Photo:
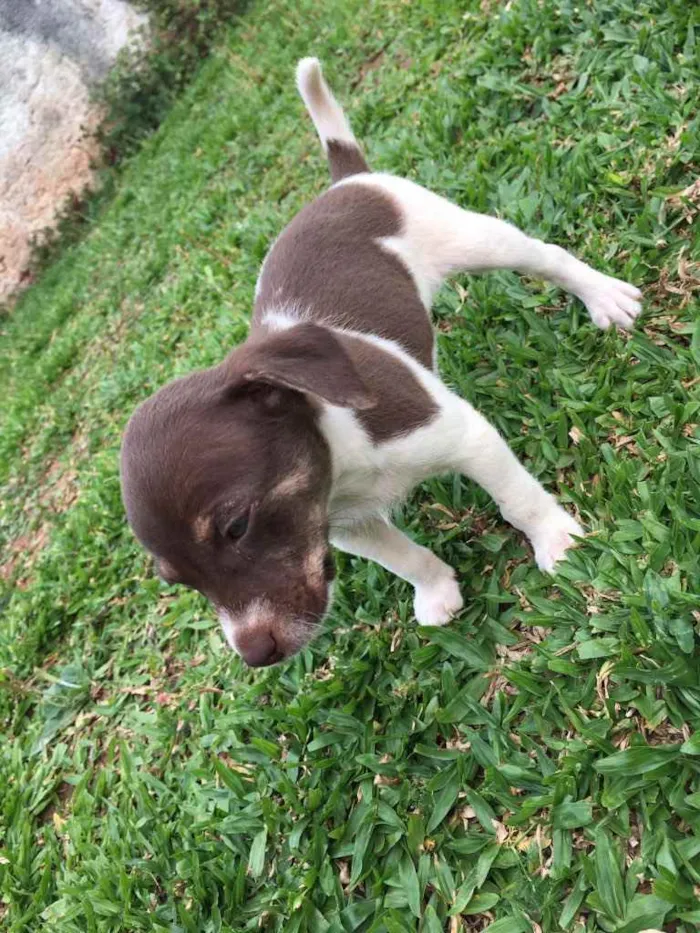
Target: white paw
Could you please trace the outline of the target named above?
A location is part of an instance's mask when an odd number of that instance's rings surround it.
[[[595,271],[589,283],[585,285],[579,295],[585,304],[593,321],[599,328],[606,329],[614,323],[624,328],[630,328],[641,310],[642,293],[633,285]]]
[[[553,573],[555,564],[564,557],[567,549],[574,544],[573,536],[583,537],[584,531],[578,522],[560,506],[556,505],[542,520],[536,529],[529,537],[535,553],[536,562],[539,569],[548,573]]]
[[[414,611],[417,622],[424,626],[441,626],[446,624],[463,608],[463,599],[457,582],[453,573],[430,584],[416,587],[414,602]]]

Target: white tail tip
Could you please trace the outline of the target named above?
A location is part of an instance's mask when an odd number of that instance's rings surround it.
[[[296,74],[296,80],[298,89],[303,98],[308,94],[319,94],[322,90],[322,71],[320,63],[318,59],[314,57],[307,57],[300,60],[297,65]]]
[[[324,148],[329,140],[335,140],[357,146],[357,143],[343,111],[330,90],[324,79],[320,62],[316,57],[307,57],[298,62],[296,73],[297,88],[311,117]]]

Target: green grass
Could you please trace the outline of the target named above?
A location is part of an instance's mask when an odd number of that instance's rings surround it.
[[[202,67],[161,127],[123,170],[117,192],[80,244],[68,247],[2,323],[1,533],[7,551],[0,644],[0,787],[0,928],[16,933],[284,931],[290,933],[603,930],[632,933],[654,927],[688,933],[700,924],[700,434],[700,347],[697,198],[678,196],[698,176],[698,14],[686,0],[442,2],[276,0],[254,5]],[[292,82],[294,62],[304,54],[319,54],[375,167],[410,176],[466,206],[498,214],[645,288],[645,312],[632,335],[597,332],[579,304],[547,286],[508,275],[462,279],[443,292],[437,305],[442,373],[502,430],[528,467],[580,514],[591,533],[552,582],[537,571],[525,545],[480,490],[460,480],[427,483],[407,503],[398,521],[458,569],[467,600],[462,618],[446,630],[416,630],[408,586],[364,561],[340,556],[340,585],[327,632],[312,649],[277,669],[247,672],[225,647],[213,614],[198,596],[162,585],[125,526],[116,471],[120,433],[135,404],[174,375],[217,362],[246,332],[257,269],[274,235],[327,181],[327,169]]]

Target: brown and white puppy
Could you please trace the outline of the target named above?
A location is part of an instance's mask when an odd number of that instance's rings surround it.
[[[531,238],[503,221],[465,211],[405,179],[370,172],[342,111],[325,82],[317,59],[304,59],[298,66],[297,83],[328,157],[333,186],[288,224],[265,259],[258,283],[250,338],[217,366],[170,383],[139,407],[125,431],[121,464],[123,493],[128,519],[166,580],[191,586],[205,594],[216,607],[229,643],[250,665],[263,666],[288,658],[315,636],[328,605],[333,568],[329,544],[376,561],[415,586],[415,619],[423,625],[444,625],[463,607],[453,569],[395,529],[387,516],[392,505],[426,477],[458,470],[483,486],[498,503],[505,518],[530,538],[539,567],[550,572],[582,529],[517,461],[500,435],[478,412],[444,385],[436,374],[434,338],[428,312],[434,295],[448,274],[506,268],[550,279],[580,297],[598,326],[630,325],[640,310],[638,289],[597,272],[562,249]]]

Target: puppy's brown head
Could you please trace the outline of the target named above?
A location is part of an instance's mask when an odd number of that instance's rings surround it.
[[[121,470],[123,496],[129,521],[140,542],[155,556],[161,575],[168,581],[182,583],[203,592],[216,607],[229,643],[252,666],[270,665],[295,653],[315,635],[328,604],[333,565],[328,546],[328,503],[331,481],[330,452],[317,424],[320,400],[357,409],[374,404],[338,339],[327,329],[307,322],[279,332],[257,333],[218,366],[170,383],[138,408],[127,427],[122,447]]]

